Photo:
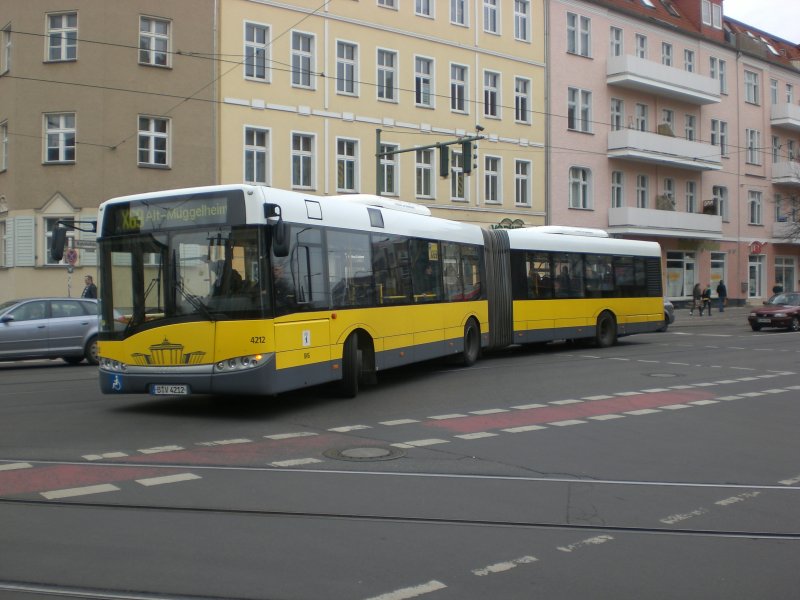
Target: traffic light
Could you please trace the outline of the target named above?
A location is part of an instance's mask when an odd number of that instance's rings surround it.
[[[464,174],[467,175],[471,173],[472,169],[472,142],[468,141],[461,143],[462,149],[462,169]]]
[[[439,147],[439,169],[440,177],[444,178],[448,178],[449,176],[450,151],[449,146],[444,145]]]

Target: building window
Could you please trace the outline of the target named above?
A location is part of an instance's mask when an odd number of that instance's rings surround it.
[[[688,72],[695,72],[695,51],[686,49],[684,51],[684,69]]]
[[[662,41],[662,64],[666,66],[673,66],[673,45]]]
[[[567,52],[587,57],[591,56],[591,20],[587,17],[582,16],[572,13],[567,13]]]
[[[47,15],[47,61],[72,61],[77,59],[77,49],[78,17],[77,12],[68,12],[70,13],[52,14]]]
[[[728,220],[728,191],[726,186],[713,186],[712,191],[713,198],[712,205],[713,206],[711,214],[715,214],[721,216],[724,222]],[[704,207],[704,213],[705,211],[705,205]]]
[[[726,157],[727,151],[728,126],[727,122],[715,119],[711,119],[711,144],[720,146],[721,155]]]
[[[418,198],[433,198],[434,151],[431,149],[415,151],[415,193]]]
[[[646,175],[641,175],[637,175],[636,192],[636,204],[637,208],[649,208],[649,177]]]
[[[451,65],[451,79],[450,83],[451,93],[451,110],[455,112],[467,112],[467,76],[468,70],[466,66],[456,65]]]
[[[662,109],[662,118],[661,123],[669,128],[669,132],[674,135],[675,128],[674,127],[674,111],[671,109]]]
[[[0,74],[4,73],[10,70],[11,66],[12,41],[11,32],[11,26],[10,24],[0,31]]]
[[[697,208],[696,191],[696,182],[692,181],[686,181],[686,190],[685,194],[686,202],[686,211],[689,213],[694,213],[698,212]]]
[[[620,28],[611,26],[610,31],[610,55],[615,57],[622,56],[624,51],[623,30]]]
[[[467,5],[466,0],[450,0],[450,20],[453,24],[465,26],[467,25]]]
[[[161,66],[166,67],[170,66],[170,22],[166,20],[147,17],[140,17],[139,48],[139,64],[154,66]]]
[[[624,101],[613,97],[610,101],[611,111],[611,130],[614,131],[622,130],[625,126],[624,105]]]
[[[500,89],[500,73],[486,71],[484,74],[484,114],[486,117],[497,118],[500,116],[499,109],[500,103],[499,99]]]
[[[8,170],[9,135],[8,137],[8,121],[3,121],[0,125],[0,172]]]
[[[357,95],[357,89],[356,84],[358,75],[357,60],[357,46],[352,43],[337,41],[337,79],[336,88],[338,93],[349,95]]]
[[[794,103],[793,85],[788,83],[786,85],[786,101],[789,105]]]
[[[532,166],[530,161],[516,160],[515,165],[515,205],[520,206],[531,206],[531,188]]]
[[[723,94],[727,94],[727,84],[726,61],[714,57],[710,57],[710,76],[713,78],[718,80],[720,85],[720,92]]]
[[[749,224],[754,225],[762,225],[762,218],[761,214],[762,210],[762,193],[759,191],[754,191],[750,190],[748,194],[748,208]]]
[[[483,27],[485,32],[495,34],[499,34],[499,0],[484,0],[483,5]]]
[[[745,86],[745,98],[746,102],[754,104],[759,104],[759,82],[757,73],[745,70],[744,72]]]
[[[76,118],[75,113],[59,113],[44,115],[45,131],[45,163],[74,163],[76,158]]]
[[[501,202],[500,184],[501,166],[501,162],[500,158],[487,156],[484,160],[484,199],[486,203],[497,204]]]
[[[269,185],[268,172],[268,148],[269,134],[268,130],[249,127],[245,129],[245,140],[244,159],[245,167],[244,179],[246,183],[260,184],[265,185]]]
[[[674,179],[670,178],[664,178],[663,183],[663,190],[662,199],[665,205],[657,207],[658,208],[674,210],[675,202],[675,186]]]
[[[357,154],[358,144],[357,140],[345,139],[337,139],[337,192],[357,192],[358,172],[357,174],[358,158]]]
[[[624,174],[620,171],[613,171],[611,175],[611,208],[619,208],[624,206]]]
[[[795,144],[795,140],[787,140],[787,156],[788,160],[793,161],[796,157]]]
[[[432,92],[433,88],[432,84],[433,78],[433,60],[428,58],[415,57],[415,101],[418,106],[433,108],[434,104],[434,97]]]
[[[591,132],[591,91],[574,88],[568,88],[568,129],[586,133]]]
[[[395,9],[397,8],[396,1],[397,0],[377,0],[377,1],[378,6],[382,6],[382,7]]]
[[[150,166],[163,167],[168,165],[169,155],[169,120],[165,118],[139,116],[138,121],[138,166]]]
[[[780,140],[778,136],[773,135],[771,138],[772,142],[772,162],[776,164],[779,160],[779,152],[781,147]]]
[[[569,171],[569,208],[578,209],[587,209],[591,208],[591,198],[590,194],[591,174],[590,170],[586,168],[576,167],[571,167]]]
[[[398,195],[398,182],[397,173],[398,167],[396,153],[380,156],[379,187],[381,193],[391,195]],[[399,149],[399,146],[390,144],[381,144],[380,151],[382,153],[393,152]]]
[[[722,29],[722,9],[721,5],[717,4],[712,4],[712,19],[713,27],[717,29]]]
[[[0,267],[4,267],[9,266],[6,259],[7,252],[6,251],[7,244],[11,242],[7,239],[6,228],[6,220],[0,220]]]
[[[292,87],[313,88],[312,69],[314,61],[314,39],[312,35],[298,32],[292,32],[291,66],[292,72]]]
[[[60,221],[66,224],[74,224],[74,218],[70,217],[50,217],[44,218],[45,234],[45,246],[46,252],[45,265],[68,265],[66,258],[66,252],[60,261],[54,259],[51,254],[52,239],[53,233]],[[75,243],[75,230],[67,226],[67,235],[66,248],[73,248]]]
[[[517,40],[526,42],[530,40],[529,23],[529,14],[530,4],[529,0],[514,0],[514,31],[515,39]]]
[[[637,103],[635,107],[635,128],[636,130],[645,132],[648,131],[648,106],[645,104]]]
[[[690,141],[694,141],[696,138],[696,118],[694,115],[686,114],[685,117],[685,138]]]
[[[775,79],[770,79],[770,97],[772,106],[777,105],[778,101],[778,81]]]
[[[746,139],[747,145],[746,160],[747,164],[760,165],[761,163],[760,131],[753,129],[746,129]]]
[[[642,34],[636,34],[635,38],[636,42],[636,55],[638,58],[647,59],[647,37]]]
[[[515,122],[530,124],[530,80],[517,77],[515,80]]]
[[[292,186],[295,188],[311,189],[313,185],[313,159],[314,141],[312,135],[304,134],[292,134]]]
[[[415,0],[415,14],[420,16],[429,17],[433,17],[433,10],[434,0]]]
[[[387,50],[378,50],[377,57],[377,96],[380,100],[396,102],[396,52]]]
[[[450,171],[451,187],[450,193],[451,195],[451,201],[461,202],[466,201],[466,195],[465,176],[463,172],[464,157],[462,152],[452,152],[451,157],[451,167]]]
[[[252,23],[245,23],[245,77],[249,79],[254,79],[260,81],[269,81],[269,62],[270,32],[269,27]]]

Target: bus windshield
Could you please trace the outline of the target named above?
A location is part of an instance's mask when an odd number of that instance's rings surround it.
[[[137,330],[171,322],[201,320],[256,319],[271,313],[264,275],[267,271],[261,250],[264,246],[262,230],[256,227],[224,227],[183,229],[106,238],[99,241],[101,287],[101,331],[125,336]]]

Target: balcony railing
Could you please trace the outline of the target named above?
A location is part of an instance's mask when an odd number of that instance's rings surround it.
[[[772,184],[781,185],[796,187],[800,187],[800,162],[792,161],[777,162],[772,164]]]
[[[771,106],[771,126],[789,129],[795,131],[800,131],[800,106],[788,103],[782,103]]]
[[[720,239],[722,235],[722,216],[665,210],[627,207],[609,208],[608,217],[608,233],[617,233],[702,239]]]
[[[670,136],[630,129],[623,129],[609,132],[608,137],[608,157],[702,171],[715,170],[721,170],[721,156],[720,147],[705,143]]]
[[[630,55],[609,57],[607,63],[607,84],[641,91],[697,105],[711,104],[721,102],[720,83],[713,78]]]

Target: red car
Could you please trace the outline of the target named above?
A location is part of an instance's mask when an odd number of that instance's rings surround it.
[[[781,293],[773,296],[761,307],[753,309],[748,316],[749,323],[753,331],[758,331],[763,327],[783,328],[793,331],[800,331],[800,293]]]

